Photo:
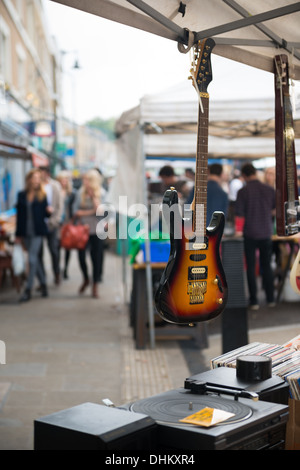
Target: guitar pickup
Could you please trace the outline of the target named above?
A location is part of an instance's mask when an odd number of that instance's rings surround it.
[[[194,266],[192,267],[188,267],[188,280],[200,280],[207,279],[208,267],[206,266],[202,266],[198,267]]]
[[[194,238],[194,239],[189,241],[188,245],[188,249],[192,251],[195,250],[207,250],[208,248],[208,237],[203,237],[205,238],[198,240],[200,239]]]
[[[193,261],[198,262],[202,261],[206,259],[206,255],[204,254],[193,254],[191,255],[190,256],[190,260]]]

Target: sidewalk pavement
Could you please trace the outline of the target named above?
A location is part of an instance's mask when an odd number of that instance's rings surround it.
[[[183,341],[169,340],[157,341],[155,349],[136,350],[129,325],[129,313],[122,281],[122,259],[108,251],[105,256],[104,279],[100,286],[100,299],[91,298],[90,291],[81,296],[77,294],[81,279],[76,253],[72,253],[68,280],[63,280],[59,286],[51,285],[52,277],[48,268],[49,288],[49,298],[41,298],[36,291],[29,303],[18,304],[19,295],[7,284],[0,292],[0,339],[6,344],[6,365],[0,365],[0,450],[33,450],[33,424],[35,419],[85,402],[102,403],[102,399],[109,398],[116,406],[183,386],[185,378],[191,376],[192,368],[199,366],[198,372],[209,368],[210,359],[220,354],[222,346],[221,335],[216,325],[209,337],[209,347],[204,350],[194,349],[190,365]],[[300,332],[300,317],[293,316],[289,324],[252,329],[249,333],[249,341],[263,341],[281,344]],[[130,279],[130,267],[127,273]]]
[[[116,406],[183,385],[181,381],[189,375],[188,368],[178,344],[174,341],[158,344],[155,350],[136,350],[132,338],[132,332],[129,326],[128,306],[124,301],[122,281],[122,266],[120,258],[108,252],[105,257],[104,278],[100,288],[100,299],[91,298],[90,291],[81,296],[77,294],[81,279],[76,253],[72,253],[69,274],[70,279],[62,281],[59,286],[51,285],[52,277],[48,268],[49,290],[49,297],[45,299],[35,292],[30,302],[18,304],[19,295],[9,287],[2,289],[0,293],[0,338],[6,344],[6,365],[0,365],[0,450],[33,450],[33,423],[35,419],[85,402],[102,403],[102,399],[109,398]]]

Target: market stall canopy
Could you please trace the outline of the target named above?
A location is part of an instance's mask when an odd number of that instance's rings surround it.
[[[247,76],[251,84],[258,73],[252,68],[239,66],[239,75],[235,77],[224,77],[222,65],[217,64],[214,74],[216,78],[211,84],[209,120],[209,135],[208,150],[210,158],[241,158],[256,159],[275,155],[275,107],[274,88],[272,88],[272,80],[266,82],[264,87],[255,85],[255,92],[240,87],[240,94],[236,97],[239,80],[243,83]],[[122,114],[116,124],[117,135],[121,137],[135,128],[140,126],[143,130],[144,136],[144,150],[146,157],[160,158],[167,157],[195,158],[198,122],[197,118],[198,100],[197,95],[190,81],[186,81],[159,93],[144,96],[140,101],[140,105],[127,111]],[[299,150],[300,126],[300,95],[292,90],[294,105],[294,123],[296,147]],[[269,75],[259,71],[259,75]]]
[[[291,66],[290,77],[300,81],[300,36],[299,32],[300,16],[300,2],[296,2],[284,0],[222,0],[149,0],[145,2],[141,0],[52,0],[59,3],[114,21],[146,31],[177,42],[181,51],[186,52],[192,44],[202,39],[210,37],[214,39],[216,44],[213,53],[266,71],[273,72],[273,60],[275,55],[282,54],[288,54]]]
[[[144,177],[145,167],[158,169],[168,161],[175,166],[179,161],[183,167],[193,167],[197,145],[197,111],[199,106],[196,92],[190,82],[187,80],[159,93],[146,95],[140,100],[140,105],[124,112],[116,123],[118,164],[117,172],[111,183],[108,200],[117,208],[120,196],[126,195],[128,206],[145,203]],[[208,158],[213,159],[225,159],[229,161],[235,159],[252,161],[271,157],[275,166],[275,137],[274,121],[275,107],[274,88],[272,75],[264,87],[255,87],[254,93],[240,86],[240,95],[236,97],[237,80],[243,81],[243,73],[247,74],[251,81],[251,75],[270,75],[243,65],[243,69],[235,79],[222,76],[222,67],[217,63],[214,74],[216,79],[211,82],[208,151]],[[300,96],[295,94],[295,123],[297,127],[295,143],[296,149],[300,148],[299,136]],[[239,68],[239,64],[233,64]],[[227,86],[230,81],[231,87]]]

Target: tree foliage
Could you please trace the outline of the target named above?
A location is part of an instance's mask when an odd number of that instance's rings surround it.
[[[104,133],[106,134],[109,139],[109,140],[113,140],[116,138],[115,131],[115,118],[110,118],[112,119],[105,120],[99,117],[97,117],[87,122],[86,125],[89,127],[100,130]]]

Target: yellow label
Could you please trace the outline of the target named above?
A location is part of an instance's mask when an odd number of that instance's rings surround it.
[[[201,410],[179,421],[183,423],[192,424],[200,426],[207,427],[213,426],[228,419],[234,415],[234,413],[227,412],[223,410],[211,408],[210,407],[206,407]]]

